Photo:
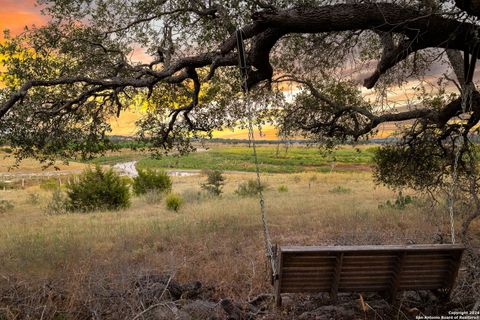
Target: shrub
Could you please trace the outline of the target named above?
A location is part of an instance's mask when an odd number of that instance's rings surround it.
[[[140,195],[145,194],[150,191],[154,190],[158,192],[169,192],[172,186],[172,182],[169,176],[165,172],[148,169],[149,170],[138,170],[138,176],[133,179],[133,191],[135,195]]]
[[[0,213],[4,213],[13,209],[14,207],[13,203],[11,201],[7,200],[0,200]]]
[[[65,214],[67,211],[67,200],[63,191],[62,190],[57,188],[53,191],[51,199],[48,203],[44,210],[46,214],[51,215],[56,215]]]
[[[28,197],[26,202],[31,205],[37,205],[40,201],[40,195],[37,193],[28,193]]]
[[[334,193],[343,194],[352,192],[351,191],[351,189],[350,189],[342,186],[338,186],[334,188],[329,190],[329,192]]]
[[[202,184],[201,183],[201,188],[205,190],[209,193],[213,195],[218,196],[222,193],[222,188],[224,184],[225,178],[222,171],[218,170],[211,170],[207,171],[207,182]]]
[[[46,180],[45,180],[40,183],[40,188],[47,191],[53,191],[59,188],[60,186],[58,180],[54,179],[55,178],[51,178]]]
[[[288,187],[285,185],[280,185],[277,190],[279,191],[277,192],[288,192]]]
[[[1,149],[0,147],[0,151],[4,152],[8,154],[9,154],[13,153],[13,149],[9,147],[2,147]]]
[[[237,195],[242,196],[253,196],[257,195],[261,192],[262,192],[266,189],[266,185],[262,184],[258,185],[257,181],[252,179],[247,181],[240,184],[235,192]]]
[[[10,182],[6,181],[0,181],[0,190],[7,190],[14,189],[14,185]]]
[[[128,176],[121,176],[121,178],[126,184],[130,186],[131,185],[133,185],[133,179]]]
[[[183,200],[181,196],[177,194],[173,193],[171,193],[167,195],[166,200],[166,206],[168,210],[171,210],[177,212],[180,208],[183,203]]]
[[[394,201],[388,200],[385,203],[385,205],[379,205],[380,210],[381,209],[386,207],[394,209],[401,210],[405,209],[407,205],[411,204],[414,202],[415,198],[408,195],[403,196],[401,190]]]
[[[116,173],[111,169],[104,171],[97,165],[95,169],[87,168],[81,175],[78,181],[67,185],[67,211],[79,211],[84,212],[103,209],[110,210],[116,210],[126,208],[130,205],[130,196],[128,184]]]

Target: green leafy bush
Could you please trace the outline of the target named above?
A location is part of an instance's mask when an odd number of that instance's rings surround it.
[[[261,192],[262,192],[266,189],[266,185],[265,184],[261,184],[259,185],[256,180],[251,179],[247,181],[240,184],[237,188],[235,192],[237,195],[246,197],[247,196],[253,196],[257,195]]]
[[[172,187],[172,182],[169,176],[165,172],[148,169],[149,170],[138,170],[138,176],[133,179],[133,191],[135,195],[140,195],[145,194],[150,191],[154,190],[158,192],[169,192]]]
[[[171,193],[167,195],[166,200],[166,206],[168,210],[171,210],[177,212],[180,208],[183,203],[183,200],[181,196],[177,194],[173,193]]]
[[[0,181],[0,190],[7,190],[14,189],[14,185],[10,182],[4,181]]]
[[[409,205],[414,203],[415,198],[409,195],[403,195],[401,190],[394,201],[388,200],[386,201],[384,205],[383,204],[379,205],[380,210],[381,209],[386,207],[399,210],[403,210],[404,209]]]
[[[60,188],[60,186],[58,180],[54,178],[49,178],[51,179],[43,180],[40,184],[40,188],[47,191],[53,191],[59,188]]]
[[[222,188],[225,182],[225,177],[223,176],[223,172],[219,170],[209,170],[205,173],[207,173],[207,182],[202,184],[201,183],[201,188],[205,190],[212,195],[219,196],[222,192]]]
[[[67,185],[67,199],[66,206],[68,211],[79,211],[84,212],[96,210],[116,210],[129,207],[130,203],[130,196],[128,183],[124,180],[116,173],[111,169],[104,171],[99,165],[93,170],[90,168],[86,169],[80,176],[78,181]]]
[[[14,207],[13,203],[11,201],[7,200],[0,200],[0,213],[4,213],[13,209]]]

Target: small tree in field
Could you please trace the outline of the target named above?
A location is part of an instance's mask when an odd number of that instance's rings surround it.
[[[178,212],[183,203],[183,198],[179,195],[175,193],[171,193],[167,195],[166,200],[166,205],[167,209],[173,211]]]
[[[133,179],[133,191],[135,195],[141,195],[145,194],[149,192],[155,192],[160,193],[167,192],[171,191],[172,186],[172,182],[169,176],[165,172],[148,169],[149,170],[138,170],[138,176]]]
[[[100,166],[96,166],[95,169],[88,168],[83,172],[78,181],[67,185],[67,190],[66,209],[69,211],[77,211],[86,212],[96,210],[117,210],[126,208],[130,206],[130,195],[128,183],[111,169],[103,171]]]
[[[240,184],[235,191],[235,195],[236,194],[243,197],[250,197],[255,196],[262,192],[266,189],[266,185],[262,183],[260,184],[256,181],[252,179],[249,180]]]
[[[222,189],[224,184],[225,184],[225,177],[223,176],[223,172],[219,170],[209,170],[207,173],[207,182],[202,184],[201,185],[202,189],[206,190],[208,192],[213,195],[218,196],[222,193]]]

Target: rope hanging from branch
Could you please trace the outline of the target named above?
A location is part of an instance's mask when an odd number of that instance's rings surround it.
[[[239,58],[239,65],[242,87],[245,93],[245,109],[247,110],[248,124],[248,131],[249,143],[252,147],[255,167],[257,188],[259,200],[260,209],[265,245],[266,255],[269,259],[271,265],[272,275],[275,279],[277,275],[277,271],[275,258],[267,221],[264,196],[262,189],[260,171],[256,146],[256,141],[254,136],[253,115],[254,108],[252,108],[250,93],[247,82],[248,72],[250,68],[247,65],[243,40],[243,33],[241,29],[237,29],[236,34],[237,46]]]
[[[472,102],[471,99],[474,87],[473,78],[480,49],[480,42],[476,42],[470,56],[470,52],[467,48],[464,52],[464,84],[462,88],[462,98],[461,102],[462,110],[462,114],[470,111]],[[452,244],[455,244],[455,232],[454,209],[455,197],[454,193],[458,180],[458,164],[464,144],[467,142],[464,134],[464,130],[460,130],[458,137],[453,139],[452,147],[455,152],[454,161],[452,168],[452,181],[448,193],[448,207],[450,222],[450,231]],[[464,129],[463,125],[460,127]],[[458,146],[456,145],[458,140]]]

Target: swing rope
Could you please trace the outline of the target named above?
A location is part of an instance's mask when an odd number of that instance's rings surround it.
[[[455,149],[456,140],[459,139],[459,145],[455,153],[454,162],[452,169],[452,182],[450,185],[448,192],[448,207],[450,222],[450,231],[452,244],[455,244],[455,232],[454,209],[455,197],[454,190],[458,181],[458,164],[462,147],[465,142],[464,133],[465,128],[462,126],[464,132],[459,132],[459,136],[453,140],[452,148]],[[475,66],[476,58],[472,57],[472,61],[468,62],[468,53],[464,57],[465,67],[464,69],[465,83],[462,89],[462,102],[461,100],[462,113],[472,110],[471,109],[473,86],[472,79]]]
[[[455,203],[454,189],[457,183],[458,174],[457,176],[457,174],[458,162],[460,154],[460,146],[455,155],[454,164],[452,172],[452,182],[449,189],[448,194],[448,208],[450,220],[450,226],[451,240],[452,244],[455,244],[455,234],[454,211],[454,201]]]
[[[241,29],[237,29],[236,32],[237,47],[239,56],[239,64],[242,87],[245,92],[245,108],[247,111],[249,145],[251,145],[252,149],[255,167],[256,179],[261,216],[266,254],[269,259],[271,265],[272,275],[275,279],[277,275],[277,271],[275,257],[272,247],[273,247],[268,227],[265,203],[262,187],[258,157],[256,145],[256,141],[254,136],[253,113],[254,109],[252,107],[250,93],[247,82],[247,75],[249,68],[246,64],[244,47],[243,44],[243,33]]]

